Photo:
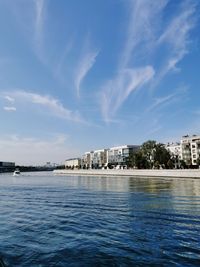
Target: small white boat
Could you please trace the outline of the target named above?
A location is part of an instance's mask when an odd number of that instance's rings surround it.
[[[18,169],[16,169],[13,174],[13,176],[19,176],[20,174],[20,170]]]

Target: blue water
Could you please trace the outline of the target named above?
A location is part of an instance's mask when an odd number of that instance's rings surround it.
[[[10,174],[0,174],[0,254],[7,266],[20,267],[28,266],[32,267],[55,266],[157,266],[200,266],[200,180],[162,179],[153,179],[90,177],[80,177],[54,176],[50,173],[28,173],[18,177],[14,177]]]

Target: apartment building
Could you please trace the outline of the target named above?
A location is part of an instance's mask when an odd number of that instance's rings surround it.
[[[181,160],[182,159],[181,152],[181,144],[177,142],[175,143],[167,143],[165,146],[165,147],[171,154],[171,155],[175,156],[179,159]]]
[[[175,143],[167,143],[165,146],[166,149],[170,152],[171,156],[174,160],[175,166],[175,168],[180,168],[181,164],[180,161],[182,160],[181,149],[181,144],[177,142]]]
[[[127,159],[129,158],[130,154],[139,149],[139,146],[137,145],[122,145],[124,146],[113,147],[108,150],[108,163],[115,165],[126,165]]]
[[[200,156],[200,136],[196,135],[191,135],[193,136],[186,135],[181,138],[181,159],[185,161],[187,165],[197,165],[197,160]]]
[[[85,169],[89,169],[92,168],[93,157],[93,153],[95,152],[91,151],[89,152],[85,152],[81,159],[81,168]]]
[[[102,149],[100,150],[96,150],[93,152],[92,163],[92,168],[101,168],[107,165],[107,153],[108,149]]]
[[[87,168],[85,169],[92,168],[92,169],[94,168],[96,169],[101,168],[107,165],[107,153],[108,149],[99,149],[101,150],[96,150],[88,152],[85,152],[82,158],[82,168]]]
[[[81,161],[81,168],[88,169],[90,168],[95,169],[107,167],[109,164],[113,166],[121,165],[125,165],[127,160],[131,153],[132,153],[138,149],[140,147],[137,145],[124,145],[122,146],[114,147],[107,149],[93,150],[95,151],[85,152],[84,154]]]
[[[65,160],[65,167],[66,169],[73,168],[80,168],[81,166],[81,159],[79,158],[73,158]]]

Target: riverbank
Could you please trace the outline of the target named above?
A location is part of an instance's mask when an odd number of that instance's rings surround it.
[[[111,169],[107,170],[97,169],[99,170],[93,169],[86,170],[80,169],[82,170],[55,170],[52,172],[56,175],[63,175],[94,176],[120,176],[137,177],[141,177],[154,178],[158,177],[169,178],[191,178],[200,179],[200,169],[190,170],[191,169],[177,170],[139,170],[131,169],[125,170],[127,169],[121,170]]]

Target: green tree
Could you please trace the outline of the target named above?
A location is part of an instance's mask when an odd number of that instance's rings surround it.
[[[174,167],[174,163],[172,159],[169,159],[167,163],[167,165],[169,169],[173,169]]]
[[[180,167],[183,169],[187,168],[187,165],[184,160],[180,160]]]
[[[154,140],[151,140],[144,142],[141,146],[139,150],[132,152],[126,160],[127,167],[131,167],[140,169],[144,169],[159,168],[161,165],[165,168],[171,168],[173,167],[171,161],[170,163],[171,157],[169,151],[165,148],[164,144],[158,143]]]
[[[142,154],[148,163],[147,165],[146,163],[147,168],[159,167],[158,166],[158,165],[163,166],[166,168],[167,167],[167,163],[171,157],[169,151],[165,148],[164,144],[158,143],[157,144],[155,140],[150,140],[146,142],[141,146],[141,148]],[[155,165],[156,162],[156,167]]]
[[[154,151],[154,160],[160,162],[158,163],[166,168],[169,166],[167,164],[171,157],[170,152],[165,148],[164,144],[159,143],[155,145],[157,146],[156,147]]]
[[[197,159],[197,162],[196,162],[199,167],[200,165],[200,155]]]

